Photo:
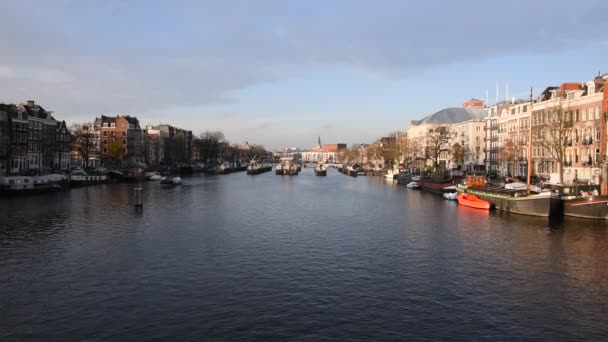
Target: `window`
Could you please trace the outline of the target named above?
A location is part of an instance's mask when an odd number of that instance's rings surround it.
[[[108,153],[108,149],[107,148],[103,148],[103,153],[106,154]]]
[[[123,145],[126,145],[127,144],[127,140],[125,139],[123,139],[122,142]]]
[[[108,127],[108,124],[107,123],[103,123],[103,127]]]
[[[108,140],[106,139],[105,140],[104,138],[103,143],[105,146],[108,142]]]
[[[108,136],[107,131],[103,131],[103,136],[106,137]]]
[[[600,106],[596,106],[595,111],[595,120],[599,120],[600,118],[600,113],[601,111]]]
[[[588,110],[584,109],[582,111],[582,121],[586,121],[587,119],[587,111]]]
[[[601,136],[599,135],[601,134],[600,131],[600,127],[596,127],[596,141],[599,141]]]
[[[115,123],[111,123],[111,127],[115,127]]]

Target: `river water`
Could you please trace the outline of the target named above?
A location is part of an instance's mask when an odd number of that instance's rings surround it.
[[[256,340],[307,341],[332,340],[602,340],[608,336],[608,223],[567,219],[559,221],[467,209],[430,194],[387,183],[382,177],[349,178],[330,168],[327,177],[316,177],[309,167],[298,176],[257,175],[196,176],[184,178],[183,186],[162,189],[158,183],[144,183],[144,209],[132,207],[134,184],[117,184],[75,189],[68,192],[22,198],[0,199],[0,340],[126,340],[211,340],[224,341]]]

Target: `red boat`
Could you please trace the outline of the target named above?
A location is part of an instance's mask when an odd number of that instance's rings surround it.
[[[457,200],[460,205],[462,205],[474,208],[481,209],[489,210],[491,208],[491,204],[487,201],[478,198],[477,196],[469,194],[463,193],[459,193],[457,197]]]

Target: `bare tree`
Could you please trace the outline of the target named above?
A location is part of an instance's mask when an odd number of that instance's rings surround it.
[[[226,150],[225,145],[228,144],[222,132],[218,131],[205,131],[198,136],[200,137],[196,139],[193,143],[197,148],[200,154],[201,161],[206,162],[215,162],[217,158],[220,158]]]
[[[82,124],[73,124],[70,128],[72,135],[71,147],[72,151],[77,152],[82,159],[84,167],[87,168],[89,167],[89,160],[92,155],[96,152],[96,147],[94,143],[94,133],[90,130],[92,130],[92,125]]]
[[[552,158],[556,160],[558,164],[559,182],[563,184],[564,163],[566,154],[567,147],[571,141],[572,128],[573,126],[572,113],[563,109],[561,103],[557,103],[557,108],[553,108],[546,110],[533,113],[533,122],[534,124],[532,134],[533,144],[540,147],[549,153]]]
[[[522,154],[523,147],[517,144],[516,142],[509,138],[505,142],[500,148],[498,155],[499,161],[507,163],[507,173],[512,176],[513,173],[512,166],[517,162]]]
[[[456,143],[452,145],[452,161],[458,166],[462,165],[464,162],[465,151],[463,147],[458,143]]]
[[[439,160],[441,153],[444,149],[444,145],[448,139],[448,129],[444,126],[439,126],[434,129],[430,129],[426,137],[425,145],[425,158],[433,162],[433,169],[436,171],[439,166]]]

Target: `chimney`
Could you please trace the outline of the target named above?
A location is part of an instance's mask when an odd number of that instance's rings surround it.
[[[34,107],[35,105],[35,101],[33,100],[28,100],[27,102],[27,106],[30,107]]]

